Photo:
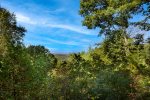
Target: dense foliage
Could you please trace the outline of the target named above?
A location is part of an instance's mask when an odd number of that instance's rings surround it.
[[[144,34],[134,33],[134,34],[129,32],[128,29],[130,26],[139,28],[145,32],[150,30],[150,15],[150,4],[149,0],[81,0],[80,14],[84,17],[83,24],[84,25],[91,29],[96,28],[100,28],[100,34],[106,35],[103,42],[98,44],[95,48],[87,50],[89,52],[83,52],[74,54],[66,55],[67,56],[58,54],[56,58],[50,51],[43,46],[32,46],[25,47],[22,41],[24,34],[26,31],[25,29],[17,24],[14,13],[13,15],[7,10],[3,8],[0,8],[0,100],[149,100],[150,98],[150,38],[145,39]],[[140,14],[143,16],[143,20],[139,20],[136,22],[131,22],[130,20],[133,16]],[[65,57],[63,60],[63,56]]]

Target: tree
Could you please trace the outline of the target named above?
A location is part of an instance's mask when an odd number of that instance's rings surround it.
[[[10,13],[9,11],[3,8],[0,8],[0,43],[1,41],[0,50],[1,50],[0,55],[0,81],[0,98],[3,99],[15,99],[15,100],[20,98],[20,99],[28,94],[28,91],[26,91],[27,88],[25,84],[29,82],[30,79],[29,79],[28,75],[30,67],[30,62],[28,59],[28,55],[26,55],[26,53],[23,47],[22,40],[24,33],[26,30],[22,27],[18,26],[15,17],[15,15]]]
[[[84,20],[83,21],[83,25],[90,29],[100,28],[100,34],[104,34],[105,35],[105,39],[100,48],[104,48],[104,54],[108,56],[108,57],[112,62],[111,66],[113,67],[112,70],[121,72],[128,71],[129,71],[130,75],[129,77],[133,80],[131,83],[135,90],[140,93],[140,95],[136,95],[139,93],[132,93],[135,94],[131,96],[132,99],[137,98],[143,98],[142,95],[148,93],[148,89],[147,91],[146,89],[147,93],[142,89],[149,85],[148,84],[145,80],[150,80],[150,78],[145,78],[150,76],[148,74],[150,67],[146,64],[145,60],[146,58],[145,52],[145,48],[143,35],[139,35],[139,33],[136,37],[132,38],[131,39],[130,35],[127,30],[129,26],[133,25],[140,28],[142,30],[149,31],[150,27],[149,18],[149,10],[150,6],[149,4],[150,2],[146,0],[81,0],[80,3],[80,15],[83,16]],[[141,14],[144,20],[138,20],[135,22],[131,22],[131,19],[136,15],[138,15]],[[142,87],[142,81],[144,85]],[[112,84],[113,88],[115,88]],[[117,90],[120,91],[122,90]]]
[[[32,71],[33,78],[31,90],[31,98],[40,99],[49,98],[47,97],[50,90],[48,90],[49,84],[52,84],[47,82],[49,82],[49,80],[51,80],[49,76],[47,75],[50,74],[51,74],[53,68],[54,70],[55,66],[56,68],[57,60],[54,55],[50,53],[50,51],[43,46],[37,45],[39,46],[35,46],[31,45],[27,48],[26,49],[28,53],[31,57],[33,72]]]
[[[4,8],[0,8],[0,16],[1,14],[0,19],[0,23],[1,21],[0,26],[0,33],[1,37],[3,34],[5,39],[6,37],[7,41],[8,42],[14,46],[18,45],[22,43],[22,39],[24,35],[24,32],[26,32],[25,28],[22,27],[17,25],[16,19],[14,14],[12,14],[7,10]]]
[[[144,15],[142,16],[146,16],[146,20],[150,19],[149,18],[149,1],[145,0],[81,0],[80,5],[80,15],[84,17],[83,24],[85,26],[86,26],[91,29],[94,28],[100,28],[100,33],[103,34],[111,34],[110,32],[117,29],[117,30],[121,28],[121,29],[125,29],[128,28],[131,23],[130,24],[129,19],[133,18],[133,14],[134,15],[141,13]],[[147,21],[142,21],[141,23],[144,24],[145,29],[144,27],[145,30],[146,26],[149,27],[149,22]],[[138,22],[140,24],[140,21],[133,23],[136,25]]]

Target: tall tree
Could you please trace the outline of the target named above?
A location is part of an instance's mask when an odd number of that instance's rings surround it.
[[[11,99],[11,98],[15,99],[15,100],[20,98],[20,99],[28,93],[28,91],[26,91],[26,86],[28,86],[24,83],[28,83],[30,79],[27,78],[29,74],[30,62],[28,59],[28,56],[24,50],[22,42],[22,39],[26,30],[22,27],[17,25],[16,19],[14,14],[11,13],[7,10],[3,8],[0,8],[0,43],[1,41],[0,50],[1,50],[0,55],[0,81],[0,98],[3,99]]]
[[[146,21],[139,22],[141,21],[139,20],[133,24],[138,25],[144,24],[143,29],[149,30],[149,20],[148,22],[149,16],[149,9],[150,7],[149,2],[150,4],[149,0],[81,0],[80,7],[80,15],[84,17],[83,24],[84,25],[91,29],[94,28],[100,28],[100,33],[103,34],[108,34],[112,31],[118,29],[124,29],[128,28],[131,23],[130,23],[129,19],[132,19],[134,15],[140,14],[142,13],[145,18]]]

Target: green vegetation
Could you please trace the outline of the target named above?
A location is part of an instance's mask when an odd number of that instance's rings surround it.
[[[57,59],[60,60],[64,61],[68,59],[68,55],[70,54],[54,54]]]
[[[150,2],[147,0],[81,0],[80,14],[84,19],[82,24],[86,26],[91,29],[100,28],[100,34],[105,35],[105,38],[101,44],[85,53],[84,52],[76,54],[64,55],[54,55],[50,53],[50,51],[43,46],[33,46],[25,47],[22,41],[25,32],[26,32],[25,28],[18,26],[14,15],[4,8],[0,8],[0,77],[0,100],[150,100],[150,38],[144,39],[144,34],[135,33],[133,34],[128,32],[128,29],[130,26],[138,28],[145,31],[150,31],[150,25],[149,21],[150,15]],[[136,22],[131,22],[132,17],[137,14],[141,14],[143,16],[143,20],[140,20]]]

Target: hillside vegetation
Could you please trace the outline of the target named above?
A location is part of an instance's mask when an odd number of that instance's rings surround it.
[[[83,18],[83,25],[90,29],[100,28],[100,32],[99,35],[104,35],[105,39],[94,48],[85,53],[76,53],[68,55],[60,55],[62,54],[55,55],[43,46],[39,45],[36,46],[32,45],[26,47],[22,41],[26,31],[25,27],[18,26],[15,15],[4,8],[0,8],[0,100],[150,100],[150,38],[146,37],[145,39],[143,34],[150,31],[150,4],[149,0],[81,0],[80,5],[80,14]],[[137,28],[144,31],[142,34],[136,33],[131,33],[128,31],[129,27]],[[135,22],[131,22],[131,20],[134,16],[140,14],[143,18],[142,20],[138,20]]]
[[[69,55],[70,54],[66,54],[56,53],[58,54],[54,54],[57,59],[63,61],[67,60]]]

